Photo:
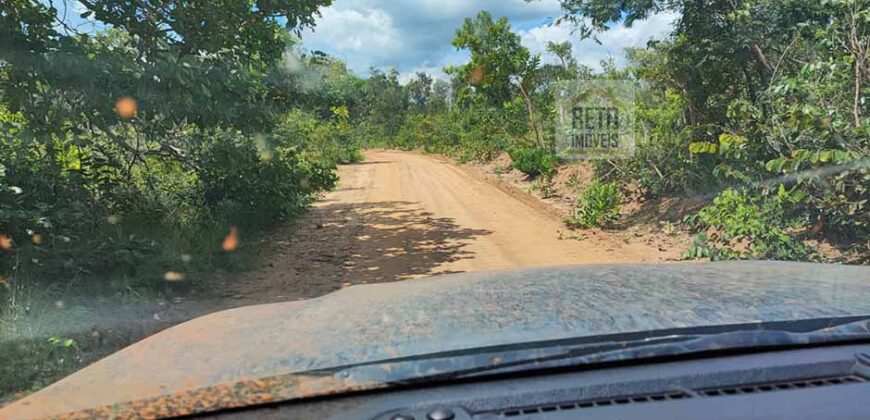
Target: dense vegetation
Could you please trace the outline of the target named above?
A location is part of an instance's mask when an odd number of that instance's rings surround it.
[[[64,18],[76,2],[13,0],[0,3],[0,316],[0,394],[40,387],[79,368],[83,351],[103,351],[110,346],[87,334],[73,338],[44,335],[65,331],[64,326],[33,320],[79,298],[105,296],[123,299],[206,286],[202,280],[217,269],[234,270],[244,266],[265,229],[295,217],[321,192],[332,188],[337,181],[336,164],[361,159],[341,92],[319,89],[325,78],[354,78],[341,63],[320,54],[301,54],[297,34],[313,24],[318,10],[332,0],[202,1],[132,2],[97,0],[77,2],[84,8],[80,18],[94,23],[95,30],[80,32]]]
[[[49,302],[71,289],[101,293],[128,293],[164,287],[166,280],[197,280],[198,274],[218,268],[235,269],[242,261],[243,250],[252,244],[263,229],[298,215],[317,194],[336,185],[335,164],[360,159],[357,145],[353,142],[348,112],[335,95],[314,87],[329,75],[350,75],[342,65],[322,55],[299,54],[294,32],[311,25],[318,9],[330,0],[225,2],[220,6],[194,1],[173,1],[167,6],[100,0],[80,2],[86,9],[82,16],[105,25],[105,29],[82,33],[65,25],[58,10],[42,2],[15,0],[0,4],[0,260],[0,294],[5,331],[12,329],[15,317],[28,311],[34,297]]]
[[[105,29],[82,34],[64,25],[55,8],[37,1],[13,0],[0,6],[0,157],[0,243],[4,252],[0,265],[6,298],[30,281],[65,283],[100,277],[115,290],[154,282],[170,271],[195,276],[196,270],[233,263],[217,246],[233,229],[244,238],[298,214],[316,194],[335,185],[334,164],[358,160],[360,145],[417,149],[456,156],[462,160],[487,160],[507,151],[516,169],[545,181],[554,175],[558,163],[553,153],[555,117],[554,85],[564,80],[591,78],[636,80],[646,86],[638,102],[638,130],[647,134],[631,159],[598,162],[600,181],[580,194],[578,214],[608,214],[575,224],[583,227],[612,223],[619,194],[606,185],[637,188],[647,197],[721,195],[686,222],[700,233],[688,256],[812,259],[813,251],[802,249],[802,241],[813,236],[868,253],[868,188],[870,5],[866,0],[665,0],[651,1],[564,0],[562,21],[577,24],[580,36],[593,37],[622,20],[626,24],[666,10],[680,16],[670,37],[627,52],[629,64],[621,69],[606,61],[598,72],[577,64],[570,43],[548,45],[549,61],[529,52],[507,21],[483,12],[467,19],[456,31],[453,46],[471,53],[467,63],[445,69],[449,81],[419,73],[403,85],[397,71],[375,69],[364,79],[350,73],[342,63],[322,53],[300,53],[298,34],[330,0],[243,2],[214,7],[197,2],[172,2],[173,8],[99,0],[83,2],[83,17],[102,23]],[[789,253],[773,242],[789,243]]]
[[[596,161],[598,175],[603,182],[616,182],[624,189],[639,190],[645,198],[709,196],[710,206],[685,221],[698,235],[686,258],[762,258],[809,260],[820,258],[803,244],[808,239],[824,240],[857,257],[851,260],[866,263],[870,257],[870,174],[868,168],[870,145],[870,3],[866,0],[687,0],[651,1],[563,0],[563,21],[577,24],[581,36],[594,37],[620,20],[627,24],[665,10],[680,16],[670,37],[627,52],[629,64],[621,69],[606,61],[598,72],[577,64],[570,43],[548,45],[549,61],[528,52],[505,19],[494,19],[487,11],[467,19],[457,30],[453,45],[470,53],[469,63],[445,69],[451,80],[435,82],[423,73],[402,88],[393,74],[375,73],[381,89],[370,91],[371,103],[380,104],[366,121],[374,138],[364,143],[450,154],[462,160],[487,160],[504,151],[511,155],[513,167],[533,177],[549,178],[555,169],[553,150],[555,116],[554,87],[559,81],[580,78],[629,79],[646,86],[637,102],[637,131],[647,134],[630,159]],[[618,207],[617,193],[598,182],[579,195],[577,215],[569,224],[586,227],[612,223]]]

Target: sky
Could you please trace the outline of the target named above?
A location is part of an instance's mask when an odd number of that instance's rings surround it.
[[[590,39],[582,41],[569,24],[555,26],[551,23],[562,14],[558,0],[537,0],[529,3],[522,0],[336,0],[333,6],[324,9],[314,29],[303,32],[302,39],[303,47],[309,51],[320,50],[344,60],[353,71],[360,75],[368,75],[370,67],[395,68],[400,72],[402,80],[408,80],[416,71],[425,71],[438,77],[444,77],[441,69],[446,66],[464,63],[468,57],[466,52],[456,50],[451,44],[456,29],[466,17],[471,17],[481,10],[489,10],[495,18],[508,17],[514,31],[520,35],[523,43],[533,53],[541,53],[545,62],[557,62],[545,50],[548,41],[559,42],[570,40],[574,46],[574,53],[579,63],[595,68],[600,68],[599,62],[611,57],[620,65],[625,63],[623,49],[630,46],[642,47],[651,39],[665,37],[672,29],[675,15],[665,13],[652,16],[645,21],[635,22],[630,29],[619,23],[598,37],[601,45]]]
[[[548,41],[559,42],[570,40],[578,63],[597,69],[603,59],[613,58],[618,65],[625,64],[624,47],[643,47],[651,39],[661,39],[671,31],[677,15],[668,13],[655,14],[646,20],[635,22],[631,28],[616,23],[610,30],[599,35],[600,44],[591,39],[581,40],[569,24],[556,26],[551,23],[561,15],[559,0],[535,0],[528,2],[521,0],[335,0],[332,6],[322,9],[315,28],[302,32],[302,47],[310,51],[319,50],[343,59],[354,72],[361,76],[367,76],[371,67],[398,69],[402,82],[409,80],[417,71],[424,71],[438,78],[446,78],[442,70],[445,66],[461,64],[468,61],[468,52],[456,50],[451,44],[456,29],[466,17],[472,17],[482,10],[488,10],[495,18],[508,17],[514,31],[520,35],[523,43],[533,54],[540,53],[544,62],[557,63],[557,58],[545,52]],[[77,1],[60,1],[59,11],[71,25],[85,31],[95,29],[98,25],[91,19],[81,19],[77,16],[86,9]]]

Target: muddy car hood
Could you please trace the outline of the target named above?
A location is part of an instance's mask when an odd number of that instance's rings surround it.
[[[380,384],[357,383],[338,377],[297,375],[301,372],[363,362],[504,344],[670,328],[870,314],[870,268],[773,262],[728,262],[700,264],[581,266],[439,276],[423,280],[351,287],[316,299],[233,309],[198,318],[147,338],[1,410],[0,418],[29,418],[70,413],[74,416],[111,415],[163,416],[371,388]]]

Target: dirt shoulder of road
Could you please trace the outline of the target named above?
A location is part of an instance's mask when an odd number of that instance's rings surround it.
[[[624,197],[620,211],[620,219],[614,229],[572,229],[564,227],[564,237],[591,241],[604,246],[616,243],[653,248],[656,255],[654,261],[665,262],[679,261],[691,240],[691,234],[679,223],[685,215],[697,210],[707,202],[702,199],[692,198],[670,198],[655,200],[644,200],[639,197]],[[511,159],[505,152],[491,162],[459,164],[444,156],[438,159],[458,165],[470,175],[483,179],[494,186],[561,222],[572,216],[580,189],[593,180],[593,172],[587,161],[559,166],[545,193],[538,181],[511,167]]]

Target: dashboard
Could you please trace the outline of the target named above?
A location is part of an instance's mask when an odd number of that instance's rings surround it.
[[[521,420],[592,419],[792,419],[870,419],[870,345],[844,345],[669,361],[492,379],[479,379],[463,382],[293,402],[211,414],[202,418],[231,419],[273,418],[280,419],[445,420],[511,419]]]

